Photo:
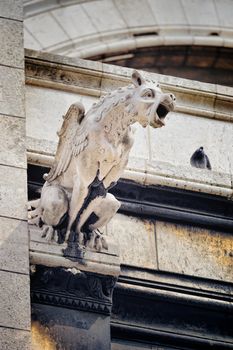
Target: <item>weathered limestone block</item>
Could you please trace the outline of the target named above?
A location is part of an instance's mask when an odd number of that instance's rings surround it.
[[[30,342],[30,333],[29,331],[25,331],[7,328],[4,328],[0,327],[0,342],[1,350],[32,350]]]
[[[0,175],[1,179],[0,188],[1,197],[0,204],[0,215],[13,218],[27,220],[26,202],[27,204],[27,175],[25,169],[16,168],[5,166],[0,166]]]
[[[25,120],[21,118],[11,117],[5,116],[1,116],[0,119],[1,141],[0,146],[0,163],[6,165],[24,168],[26,167],[26,148],[25,141],[26,143],[25,136]]]
[[[13,116],[24,117],[24,108],[25,108],[23,100],[24,79],[24,71],[20,69],[16,69],[3,66],[0,66],[0,78],[1,76],[0,85],[0,113]]]
[[[28,240],[28,233],[27,222],[8,218],[0,217],[0,265],[1,269],[16,272],[28,274],[29,270],[29,263]]]
[[[0,128],[1,139],[0,152],[0,237],[0,298],[1,302],[0,311],[0,349],[7,350],[31,350],[30,341],[30,328],[31,324],[30,309],[29,255],[29,244],[26,218],[27,192],[27,185],[25,131],[25,112],[24,89],[25,82],[24,63],[23,28],[23,0],[1,0],[0,5]]]
[[[18,68],[23,68],[24,64],[24,51],[22,50],[23,44],[23,40],[22,23],[17,21],[13,21],[8,19],[0,18],[0,40],[1,44],[0,49],[0,64],[1,64]],[[0,13],[1,15],[1,8]]]
[[[31,323],[30,316],[30,299],[29,280],[29,276],[21,274],[13,273],[5,271],[0,271],[0,295],[1,303],[0,322],[0,326],[5,327],[14,328],[24,330],[30,330]]]
[[[111,235],[119,246],[120,262],[122,264],[147,268],[157,269],[157,258],[155,238],[154,223],[150,221],[132,217],[120,214],[117,214],[111,221],[107,226],[107,237]]]
[[[158,254],[158,258],[159,270],[207,278],[226,281],[229,282],[233,282],[233,240],[231,234],[205,229],[177,224],[166,223],[161,221],[156,221],[156,230]]]
[[[0,9],[1,17],[10,18],[12,19],[23,20],[23,11],[22,0],[1,0],[0,5]]]

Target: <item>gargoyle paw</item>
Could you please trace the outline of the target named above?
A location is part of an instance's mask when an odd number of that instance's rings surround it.
[[[89,240],[87,242],[87,246],[92,249],[96,249],[97,251],[101,251],[103,248],[107,250],[108,250],[108,245],[106,240],[104,236],[103,237],[103,233],[98,230],[94,230],[96,231],[91,232]]]
[[[52,226],[47,226],[43,229],[41,237],[46,239],[47,242],[57,241],[57,235],[55,231]]]

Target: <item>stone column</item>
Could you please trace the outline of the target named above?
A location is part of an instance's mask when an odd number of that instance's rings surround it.
[[[1,0],[0,5],[0,135],[0,229],[0,346],[1,350],[22,350],[30,349],[30,327],[31,323],[30,312],[29,266],[29,252],[26,204],[27,200],[27,168],[25,142],[25,120],[24,97],[24,57],[23,34],[23,0]]]

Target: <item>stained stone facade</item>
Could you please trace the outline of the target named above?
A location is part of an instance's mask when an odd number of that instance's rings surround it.
[[[0,314],[0,349],[31,349],[30,342],[30,330],[31,326],[30,305],[29,255],[29,243],[27,223],[27,176],[25,98],[23,32],[23,1],[1,1],[0,6],[0,76],[0,125],[1,129],[0,166],[1,179],[0,184],[0,294],[1,301]]]
[[[133,69],[78,58],[92,58],[131,66],[129,58],[112,57],[129,51],[161,45],[199,45],[232,50],[232,1],[200,1],[120,1],[24,1],[25,19],[24,24],[26,52],[23,51],[23,0],[12,0],[0,2],[0,72],[0,111],[1,133],[0,158],[1,179],[0,186],[0,291],[1,297],[0,320],[0,348],[4,350],[75,350],[182,349],[233,349],[232,325],[233,321],[232,303],[233,283],[233,120],[232,113],[233,91],[232,87],[158,74],[156,70],[141,72],[145,78],[157,81],[164,92],[174,93],[177,100],[176,109],[167,116],[165,127],[158,129],[136,127],[135,140],[126,169],[118,184],[109,191],[122,203],[119,211],[104,229],[108,242],[108,250],[99,252],[88,248],[84,260],[73,261],[64,257],[61,250],[67,246],[44,240],[39,227],[27,224],[27,199],[39,198],[44,174],[48,172],[55,155],[58,139],[56,133],[69,106],[79,100],[87,109],[102,96],[129,84]],[[195,168],[190,165],[190,157],[201,145],[210,159],[212,170]],[[220,49],[214,58],[221,58]]]
[[[88,270],[93,273],[117,276],[121,270],[113,294],[113,307],[111,315],[112,349],[155,348],[170,349],[174,347],[181,349],[225,348],[232,347],[230,324],[231,320],[232,256],[232,199],[231,172],[232,123],[229,112],[232,95],[230,88],[168,77],[144,72],[145,77],[158,80],[163,90],[171,92],[177,96],[176,110],[167,117],[166,126],[156,130],[137,128],[133,147],[127,167],[120,181],[111,191],[122,203],[120,211],[105,228],[105,235],[113,242],[107,254],[88,252],[86,266],[79,266],[80,270]],[[111,66],[95,62],[70,59],[52,55],[27,51],[26,56],[28,137],[27,142],[29,164],[29,198],[35,198],[37,189],[42,185],[42,174],[47,172],[55,153],[57,140],[54,136],[62,121],[61,117],[71,103],[80,100],[87,108],[101,96],[117,88],[129,84],[131,73],[130,69]],[[46,245],[36,229],[31,229],[31,262],[36,265],[58,266],[73,267],[78,265],[64,259],[56,244]],[[209,156],[213,170],[191,168],[190,157],[201,144]],[[41,307],[46,303],[54,307],[54,300],[44,300],[43,294],[39,299],[40,308],[35,315],[50,317],[56,323],[56,311],[49,314]],[[32,283],[33,303],[37,306],[37,288]],[[72,327],[80,328],[70,314]],[[52,327],[50,337],[57,339]],[[76,302],[70,309],[77,310]],[[61,308],[63,302],[57,301]],[[47,294],[54,293],[52,288]],[[66,339],[66,332],[61,339]]]

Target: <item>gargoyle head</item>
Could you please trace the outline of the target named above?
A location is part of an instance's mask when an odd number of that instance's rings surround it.
[[[149,125],[155,128],[161,127],[165,125],[165,118],[169,112],[174,110],[175,106],[175,101],[176,99],[174,95],[170,93],[163,93],[159,87],[159,85],[151,81],[147,81],[141,76],[139,72],[135,70],[132,75],[132,81],[136,89],[133,98],[134,110],[136,110],[138,115],[136,120],[144,127]]]

